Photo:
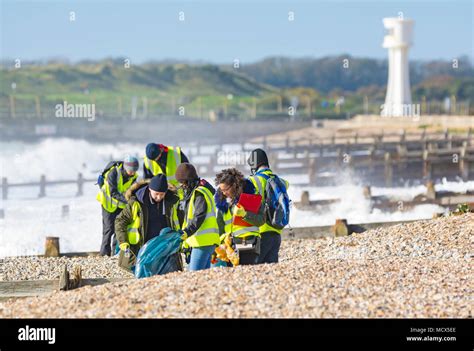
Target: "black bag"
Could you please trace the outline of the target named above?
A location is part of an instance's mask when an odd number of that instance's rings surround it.
[[[240,252],[260,254],[261,240],[261,238],[257,236],[248,236],[250,237],[242,238],[234,237],[233,239],[233,243],[236,249]]]
[[[98,175],[97,183],[96,183],[99,187],[101,189],[105,181],[105,174],[113,167],[118,166],[123,164],[123,161],[109,161],[108,163],[99,176]]]

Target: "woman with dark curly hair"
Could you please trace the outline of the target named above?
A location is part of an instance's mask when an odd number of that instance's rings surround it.
[[[235,168],[230,168],[223,170],[217,174],[215,181],[217,188],[215,198],[217,209],[217,220],[222,240],[227,234],[231,234],[234,242],[239,251],[240,264],[246,265],[257,263],[260,250],[260,238],[259,227],[265,223],[264,210],[263,202],[260,206],[258,213],[247,211],[239,204],[240,194],[256,195],[256,190],[251,181],[245,178],[241,172]],[[238,225],[234,223],[235,217],[240,217],[251,226]]]

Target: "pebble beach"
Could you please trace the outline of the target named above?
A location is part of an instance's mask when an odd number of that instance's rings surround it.
[[[279,264],[217,268],[196,272],[179,272],[138,280],[134,279],[92,287],[88,286],[67,292],[60,291],[37,297],[12,300],[0,303],[0,318],[207,318],[361,318],[472,318],[474,305],[474,213],[445,217],[376,229],[346,237],[331,237],[323,239],[295,239],[282,241]],[[116,258],[100,257],[53,258],[31,257],[3,258],[0,265],[0,281],[57,279],[65,263],[70,268],[80,264],[83,278],[124,278],[132,276],[117,267]]]

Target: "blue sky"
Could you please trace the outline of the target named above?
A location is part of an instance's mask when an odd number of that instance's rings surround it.
[[[386,58],[387,54],[381,45],[385,31],[382,24],[382,18],[397,16],[401,10],[405,17],[415,19],[414,44],[410,51],[410,58],[426,60],[437,59],[450,59],[464,55],[473,56],[473,23],[474,11],[473,0],[435,1],[269,1],[265,0],[215,1],[52,1],[14,1],[0,0],[1,57],[27,60],[60,57],[75,61],[83,59],[99,59],[107,57],[128,57],[135,63],[168,58],[219,63],[231,63],[236,57],[243,62],[253,62],[269,56],[308,57],[320,57],[345,53],[359,57]],[[288,11],[293,11],[296,16],[293,22],[288,21]],[[75,11],[76,21],[69,22],[69,11]],[[185,22],[178,21],[179,11],[184,11]]]

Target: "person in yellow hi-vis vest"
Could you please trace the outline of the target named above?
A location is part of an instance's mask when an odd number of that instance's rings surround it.
[[[263,149],[256,149],[251,152],[248,161],[252,174],[249,178],[257,190],[257,191],[262,197],[262,202],[266,202],[266,191],[267,179],[276,176],[269,167],[269,163],[267,155]],[[258,263],[277,263],[279,251],[281,244],[281,237],[282,229],[278,229],[272,226],[269,222],[268,215],[265,215],[265,222],[259,229],[261,237],[261,241],[260,254],[258,259]],[[287,190],[289,186],[288,181],[282,179]]]
[[[168,184],[166,175],[160,174],[150,179],[140,181],[136,183],[126,192],[125,196],[128,202],[126,207],[118,216],[115,222],[115,230],[120,249],[119,258],[119,265],[123,268],[130,270],[136,263],[136,256],[139,250],[145,243],[159,235],[162,230],[166,228],[170,228],[176,230],[180,230],[180,218],[183,219],[182,213],[178,210],[179,200],[174,187]],[[182,270],[183,265],[180,252],[170,257],[173,261],[168,272]]]
[[[189,161],[185,154],[182,152],[180,147],[176,147],[166,146],[162,144],[150,143],[146,146],[146,155],[144,159],[143,167],[144,179],[149,179],[159,174],[166,174],[169,183],[175,186],[179,186],[179,182],[176,179],[175,174],[178,166],[182,163],[189,163]]]
[[[111,167],[104,171],[103,175],[99,184],[101,188],[96,198],[101,204],[102,208],[103,230],[103,234],[100,254],[110,256],[115,250],[116,242],[114,224],[116,218],[125,206],[127,202],[124,196],[124,194],[137,179],[137,171],[139,167],[138,159],[127,154],[123,162],[112,163]],[[112,240],[112,249],[111,247]]]
[[[216,246],[220,244],[219,231],[216,216],[216,207],[214,199],[215,190],[206,180],[200,179],[194,166],[188,163],[183,163],[178,166],[176,173],[176,178],[184,192],[184,197],[181,203],[181,207],[184,211],[184,220],[181,231],[184,251],[191,251],[187,256],[187,261],[189,265],[189,270],[193,271],[211,268],[211,256],[214,252]]]
[[[253,196],[257,194],[256,189],[251,181],[244,178],[243,174],[235,168],[221,170],[216,176],[215,182],[218,188],[215,198],[216,203],[218,223],[222,241],[228,233],[232,236],[233,243],[239,247],[239,264],[244,265],[257,264],[260,252],[260,236],[259,227],[265,223],[264,208],[264,204],[260,202],[257,214],[248,210],[239,205],[239,200],[242,194]],[[239,225],[235,223],[235,217],[240,217],[249,225]]]

